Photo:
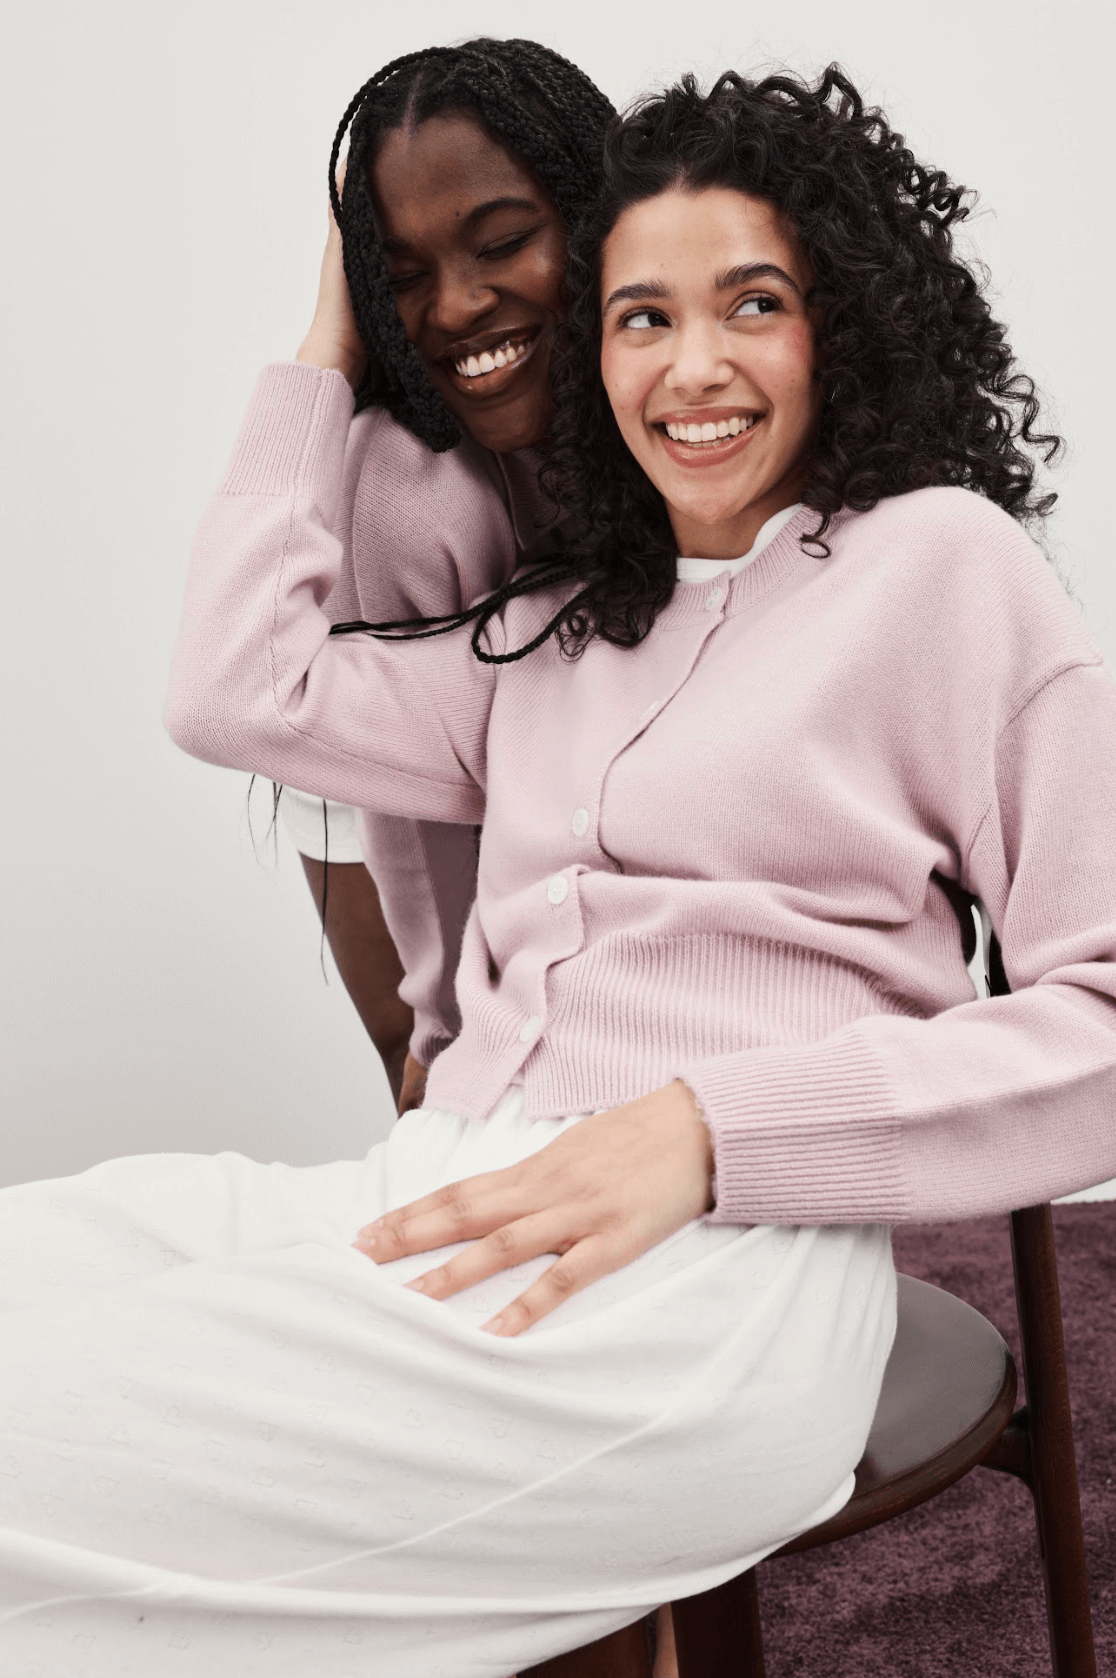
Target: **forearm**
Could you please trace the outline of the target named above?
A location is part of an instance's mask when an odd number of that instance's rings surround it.
[[[196,756],[343,802],[429,819],[471,823],[481,817],[486,731],[494,677],[474,656],[467,638],[397,645],[333,637],[323,603],[341,575],[345,548],[332,526],[340,491],[352,404],[349,386],[337,376],[292,364],[264,369],[220,491],[210,500],[195,542],[165,719],[175,741]]]
[[[303,866],[320,918],[325,904],[324,929],[341,979],[382,1061],[394,1096],[399,1101],[409,1040],[413,1027],[413,1011],[397,994],[404,970],[385,922],[376,885],[363,863],[329,863],[328,870],[322,861],[303,855]]]

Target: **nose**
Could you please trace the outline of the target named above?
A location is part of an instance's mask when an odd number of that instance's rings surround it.
[[[464,336],[497,305],[500,295],[476,262],[446,264],[436,275],[436,284],[427,317],[427,324],[448,337]]]
[[[734,371],[716,322],[697,320],[688,323],[675,330],[672,346],[674,353],[664,381],[667,388],[679,396],[691,400],[723,388],[732,381]]]

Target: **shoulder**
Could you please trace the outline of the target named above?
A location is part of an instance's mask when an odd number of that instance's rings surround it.
[[[1000,507],[979,494],[960,487],[941,486],[885,498],[867,513],[842,512],[834,522],[833,557],[846,556],[859,569],[883,571],[913,599],[941,602],[941,611],[962,607],[1024,617],[1035,613],[1080,626],[1080,620],[1055,570],[1027,530]]]
[[[957,486],[935,486],[883,498],[870,511],[861,513],[847,510],[839,514],[834,526],[858,541],[886,540],[902,542],[901,551],[938,552],[945,558],[971,552],[975,543],[984,551],[1026,553],[1041,557],[1040,550],[1021,525],[999,506],[973,491]]]
[[[432,615],[454,611],[504,581],[516,564],[515,534],[497,485],[485,469],[478,450],[466,442],[445,453],[435,453],[383,409],[367,409],[352,422],[347,468],[353,569],[363,615],[370,620],[406,615]]]
[[[1099,661],[1100,652],[1051,564],[1023,526],[990,500],[961,487],[932,487],[888,498],[866,513],[843,512],[834,522],[832,553],[854,584],[873,596],[893,641],[906,647],[913,658],[932,661],[943,677],[979,669],[1007,703],[1015,703],[1063,669]]]

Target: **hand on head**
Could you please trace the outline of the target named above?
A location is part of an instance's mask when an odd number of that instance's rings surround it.
[[[341,236],[330,204],[328,211],[328,236],[322,261],[317,302],[311,326],[296,355],[297,361],[324,368],[340,371],[355,389],[363,375],[367,360],[366,351],[356,324],[343,264]],[[338,189],[343,184],[345,167],[343,162],[338,169]]]

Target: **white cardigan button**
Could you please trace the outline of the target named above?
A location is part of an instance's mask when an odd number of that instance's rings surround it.
[[[571,825],[573,834],[577,837],[583,837],[588,831],[590,819],[588,810],[580,806],[573,814]]]
[[[540,1028],[541,1022],[540,1017],[532,1015],[525,1021],[518,1034],[520,1043],[529,1043],[537,1036]]]
[[[548,901],[553,905],[559,905],[564,902],[568,894],[569,886],[567,878],[560,874],[555,876],[548,882],[547,893]]]

